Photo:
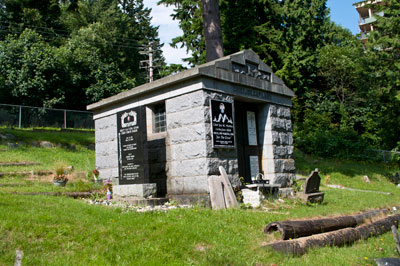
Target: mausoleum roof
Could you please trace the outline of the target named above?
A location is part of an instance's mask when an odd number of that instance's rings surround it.
[[[254,51],[250,50],[244,50],[195,67],[170,76],[165,77],[150,83],[145,84],[120,93],[116,95],[106,98],[98,102],[88,105],[87,109],[93,111],[116,104],[122,101],[126,101],[145,94],[155,92],[160,89],[192,79],[201,77],[208,78],[234,84],[248,88],[269,92],[291,98],[294,96],[294,92],[288,88],[280,78],[274,74],[269,66],[264,63]],[[209,89],[205,87],[204,89]]]

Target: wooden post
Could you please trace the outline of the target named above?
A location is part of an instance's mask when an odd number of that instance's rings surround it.
[[[21,120],[22,106],[19,106],[19,128],[21,128]]]

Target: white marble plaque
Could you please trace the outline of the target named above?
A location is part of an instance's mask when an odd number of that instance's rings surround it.
[[[256,177],[259,172],[259,167],[258,156],[249,156],[250,166],[250,171],[251,179],[254,181]]]
[[[256,123],[256,119],[255,112],[247,111],[247,120],[248,138],[248,142],[250,146],[256,146],[257,144],[257,134]]]

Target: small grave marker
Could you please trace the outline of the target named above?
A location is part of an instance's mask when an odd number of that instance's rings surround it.
[[[320,203],[323,201],[324,197],[324,192],[320,192],[319,190],[321,178],[319,175],[318,169],[315,169],[306,180],[304,187],[304,192],[298,193],[298,196],[306,202],[316,203]]]

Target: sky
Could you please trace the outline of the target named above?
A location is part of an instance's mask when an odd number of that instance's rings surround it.
[[[152,8],[152,24],[155,26],[159,26],[159,36],[162,44],[164,42],[163,54],[168,64],[181,64],[186,65],[182,60],[182,58],[190,57],[186,52],[186,48],[179,48],[181,49],[172,48],[169,44],[173,38],[182,34],[182,32],[179,28],[178,21],[174,21],[170,16],[173,12],[173,7],[166,7],[163,5],[157,6],[158,0],[144,0],[144,5],[147,7]],[[359,16],[352,4],[360,0],[328,0],[327,4],[331,11],[331,20],[340,25],[351,30],[355,34],[359,33],[358,24]]]

